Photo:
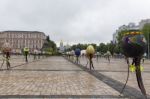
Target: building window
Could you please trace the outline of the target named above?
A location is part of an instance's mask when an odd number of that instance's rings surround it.
[[[30,38],[30,34],[28,34],[28,38]]]

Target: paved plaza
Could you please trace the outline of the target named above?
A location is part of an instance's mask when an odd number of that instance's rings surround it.
[[[126,63],[124,59],[111,59],[110,63],[106,60],[103,58],[99,58],[98,61],[96,59],[93,59],[95,68],[95,70],[90,71],[87,69],[85,67],[87,60],[84,56],[80,60],[80,64],[82,65],[77,65],[73,63],[65,58],[61,56],[53,56],[36,60],[35,61],[31,55],[29,58],[29,63],[26,64],[23,56],[12,56],[10,61],[11,63],[11,70],[6,70],[6,66],[3,66],[1,71],[0,72],[0,99],[5,99],[12,98],[10,99],[22,98],[20,99],[26,98],[30,99],[31,98],[38,99],[36,98],[44,99],[48,99],[52,98],[57,99],[133,99],[141,99],[143,98],[141,93],[137,85],[135,73],[130,73],[129,83],[128,81],[127,87],[122,95],[120,97],[120,91],[124,84],[126,80],[127,72],[127,67]],[[150,61],[146,60],[144,64],[141,65],[143,65],[145,69],[143,73],[142,73],[144,81],[144,84],[147,91],[148,96],[149,98],[150,90],[150,76],[149,78],[150,70],[150,66],[149,68]],[[2,61],[1,59],[0,63],[1,65]]]

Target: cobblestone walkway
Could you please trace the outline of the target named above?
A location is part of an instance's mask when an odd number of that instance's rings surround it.
[[[31,98],[38,99],[36,98],[46,99],[53,98],[58,99],[56,98],[63,99],[81,99],[79,98],[85,99],[83,98],[90,99],[110,99],[108,98],[115,99],[129,99],[126,97],[121,97],[119,92],[112,87],[105,83],[105,82],[98,79],[83,69],[75,65],[61,57],[53,56],[55,57],[51,57],[32,62],[31,61],[33,61],[32,57],[30,57],[30,62],[32,63],[24,64],[25,65],[14,67],[17,65],[24,63],[24,61],[23,57],[18,58],[13,60],[12,58],[11,63],[11,64],[13,68],[9,71],[8,70],[4,70],[0,71],[0,99],[4,99],[11,98],[11,99],[22,98],[20,99],[26,98],[30,99]],[[103,74],[108,76],[114,79],[117,77],[119,72],[103,72]],[[117,78],[117,80],[119,80],[120,81],[121,80]],[[123,76],[119,76],[120,78]],[[99,70],[99,68],[96,69]],[[1,60],[0,63],[1,65]]]

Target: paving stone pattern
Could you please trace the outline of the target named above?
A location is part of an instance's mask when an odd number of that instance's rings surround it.
[[[110,99],[108,98],[115,99],[129,99],[126,97],[121,97],[119,92],[114,89],[87,72],[81,68],[64,59],[63,57],[55,56],[43,59],[33,62],[33,57],[29,57],[29,63],[25,65],[24,57],[22,56],[13,56],[11,60],[11,66],[14,67],[10,70],[4,70],[0,71],[0,99],[5,99],[9,98],[13,99],[19,98],[23,99],[24,98],[32,98],[38,99],[36,98],[46,99],[50,98],[69,99],[81,99],[79,98],[85,99],[83,98],[90,99]],[[20,66],[15,66],[20,64],[24,64]],[[5,66],[2,68],[5,69]],[[2,61],[0,61],[1,65]],[[108,75],[110,74],[105,74]]]

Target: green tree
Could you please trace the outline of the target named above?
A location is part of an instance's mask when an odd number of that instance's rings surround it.
[[[114,53],[119,54],[121,53],[121,49],[119,45],[117,43],[114,48]]]
[[[49,34],[47,37],[46,35],[46,41],[49,42],[50,40]]]
[[[49,36],[47,36],[44,44],[43,45],[42,50],[50,53],[51,51],[52,54],[56,52],[57,48],[55,42],[51,40],[50,40]]]
[[[88,44],[82,44],[78,43],[80,44],[74,45],[71,46],[71,50],[76,50],[74,49],[79,48],[81,50],[85,50],[87,48]]]
[[[97,49],[97,45],[93,43],[89,45],[91,45],[95,48],[93,49]]]
[[[103,54],[107,52],[108,48],[106,44],[104,43],[100,43],[98,47],[97,46],[97,51]]]
[[[108,50],[110,51],[112,55],[115,53],[115,48],[116,44],[113,44],[113,42],[109,43],[107,43]]]
[[[117,51],[117,53],[122,53],[122,49],[121,45],[122,43],[122,39],[124,35],[124,34],[128,32],[128,30],[123,30],[119,32],[117,38],[118,42],[116,46],[115,51]],[[118,49],[117,50],[117,48],[118,48]]]
[[[150,23],[147,23],[147,25],[146,23],[142,29],[142,33],[143,32],[146,39],[148,42],[148,37],[150,37]]]
[[[142,31],[145,37],[147,42],[148,42],[149,45],[148,45],[150,49],[150,23],[147,23],[147,25],[146,23],[142,29]],[[147,55],[148,53],[148,46],[147,48]]]

